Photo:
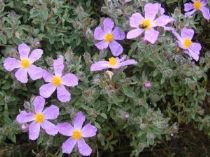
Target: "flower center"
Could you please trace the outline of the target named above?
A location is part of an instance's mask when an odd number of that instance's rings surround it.
[[[112,66],[116,66],[118,62],[117,63],[117,59],[113,57],[112,57],[110,58],[109,59],[109,64]]]
[[[200,10],[200,9],[202,5],[202,3],[198,0],[196,0],[193,5],[193,6],[196,10]]]
[[[143,29],[150,29],[152,26],[150,20],[145,19],[145,21],[144,19],[142,23],[140,23],[139,27]]]
[[[80,130],[77,130],[73,131],[73,132],[72,136],[74,140],[78,140],[82,138],[82,134]]]
[[[62,81],[61,77],[57,76],[54,76],[52,79],[52,84],[55,86],[60,86],[62,82]]]
[[[35,116],[35,122],[38,123],[42,123],[45,119],[45,118],[44,114],[40,113],[37,113]]]
[[[113,35],[111,33],[107,33],[104,38],[105,41],[107,42],[111,42],[113,39]]]
[[[183,42],[183,44],[184,48],[188,48],[192,45],[192,41],[189,39],[185,39]]]
[[[30,59],[22,59],[20,62],[21,67],[25,69],[29,68],[31,64],[29,60]]]

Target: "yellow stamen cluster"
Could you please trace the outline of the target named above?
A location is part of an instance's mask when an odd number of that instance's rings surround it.
[[[104,39],[106,42],[110,42],[113,41],[113,35],[111,33],[107,33],[104,37]]]
[[[62,81],[61,77],[57,76],[55,76],[51,79],[53,80],[51,81],[53,85],[57,87],[61,85],[62,83]]]
[[[200,0],[195,0],[197,1],[194,1],[193,5],[194,9],[199,10],[200,10],[202,6],[202,2],[201,4]]]
[[[40,113],[37,113],[35,116],[35,122],[38,123],[42,123],[45,119],[45,118],[44,114]]]
[[[151,21],[146,19],[144,20],[142,20],[144,21],[140,23],[139,27],[143,29],[147,29],[146,30],[151,28],[152,26]]]
[[[112,57],[110,58],[109,59],[109,64],[112,66],[116,66],[118,62],[116,58]]]
[[[30,59],[22,59],[20,62],[20,66],[25,69],[29,68],[31,64],[29,60]]]
[[[192,44],[192,41],[191,40],[187,38],[188,39],[184,39],[183,44],[184,49],[185,48],[189,48]]]
[[[78,140],[82,138],[82,134],[80,130],[77,130],[73,131],[72,137],[74,140]]]

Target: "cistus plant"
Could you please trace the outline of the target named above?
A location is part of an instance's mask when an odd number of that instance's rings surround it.
[[[209,4],[204,0],[182,1],[175,0],[171,2],[164,0],[159,1],[149,0],[97,0],[59,1],[55,0],[47,1],[25,0],[21,1],[11,0],[0,0],[0,89],[0,155],[12,157],[38,155],[60,157],[69,154],[73,157],[80,156],[113,156],[119,152],[123,156],[137,156],[146,148],[154,146],[164,141],[172,139],[180,132],[180,126],[191,125],[206,134],[210,136],[210,115],[208,101],[208,78],[207,74],[210,68],[210,61]],[[70,87],[71,93],[65,87]],[[83,126],[84,121],[88,123]],[[121,153],[126,150],[126,154]]]

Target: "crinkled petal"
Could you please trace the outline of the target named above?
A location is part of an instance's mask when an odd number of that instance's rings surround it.
[[[192,43],[192,44],[189,49],[193,51],[194,53],[199,54],[200,54],[200,52],[201,48],[202,48],[200,43]]]
[[[157,41],[159,34],[159,32],[152,28],[153,29],[147,30],[145,31],[145,35],[144,40],[146,40],[153,44]]]
[[[194,35],[194,30],[193,29],[183,28],[181,31],[181,38],[186,39],[184,38],[192,39]]]
[[[205,19],[210,20],[210,9],[206,7],[202,7],[201,10],[202,14]]]
[[[78,147],[80,154],[82,154],[84,156],[90,156],[90,155],[92,152],[92,150],[88,144],[87,145],[85,141],[83,138],[79,140],[78,143]]]
[[[43,54],[43,50],[41,49],[34,49],[29,56],[29,59],[31,62],[32,63],[36,61],[41,58],[42,54]]]
[[[74,129],[71,124],[70,124],[66,122],[62,123],[60,123],[57,125],[59,133],[65,136],[72,136],[72,133]]]
[[[18,60],[14,58],[9,57],[5,59],[3,64],[4,68],[8,71],[11,71],[15,69],[20,67],[20,61],[18,61]]]
[[[31,65],[28,70],[28,73],[32,80],[36,80],[42,78],[43,74],[43,69],[34,65]]]
[[[70,154],[72,151],[74,147],[77,142],[72,138],[71,137],[65,141],[62,145],[62,152],[68,154]]]
[[[45,120],[42,124],[41,122],[41,127],[45,130],[47,134],[55,136],[53,135],[56,135],[58,133],[58,129],[57,126],[50,122],[51,121]]]
[[[18,46],[18,51],[20,55],[21,60],[23,58],[28,58],[30,50],[30,47],[24,43],[23,43],[19,45]]]
[[[158,3],[147,3],[144,8],[145,14],[145,19],[147,19],[154,20],[159,10],[159,6]]]
[[[17,118],[16,116],[16,121],[21,124],[24,123],[26,123],[34,120],[34,113],[23,111],[21,111],[20,114],[18,114]]]
[[[59,59],[54,60],[53,65],[56,77],[57,76],[62,76],[62,73],[64,69],[64,63],[62,58],[57,58]]]
[[[187,16],[191,16],[197,11],[195,10],[191,10],[193,11],[186,12],[185,15]]]
[[[41,113],[43,111],[45,103],[45,99],[44,98],[40,96],[36,96],[33,101],[33,104],[35,113]]]
[[[39,137],[40,129],[40,124],[35,122],[36,121],[32,122],[29,126],[29,139],[31,140],[35,140]]]
[[[22,83],[27,83],[28,81],[28,77],[27,70],[20,68],[15,72],[15,75],[16,79]]]
[[[103,22],[103,27],[105,32],[108,33],[106,32],[111,32],[114,26],[114,24],[113,20],[109,18],[105,18]]]
[[[184,6],[184,11],[187,12],[193,10],[194,8],[192,3],[185,3]]]
[[[122,67],[123,66],[131,65],[139,63],[133,59],[129,59],[129,60],[124,61],[120,63]]]
[[[39,91],[41,96],[43,96],[45,98],[49,98],[53,93],[56,89],[57,88],[53,85],[51,84],[53,83],[47,83],[49,84],[45,84],[40,87]]]
[[[137,28],[137,29],[132,30],[127,33],[127,39],[132,39],[137,37],[141,35],[144,31],[145,30],[141,29]]]
[[[59,108],[57,106],[53,105],[50,106],[44,109],[43,114],[45,115],[45,119],[48,119],[53,120],[57,118],[59,114]]]
[[[79,81],[76,75],[72,74],[73,73],[69,73],[65,75],[62,77],[62,84],[64,84],[64,85],[73,87],[77,85],[78,85],[78,81]]]
[[[90,70],[93,71],[98,71],[106,69],[110,68],[109,67],[109,62],[107,61],[100,61],[98,62],[97,62],[91,65]]]
[[[155,25],[157,26],[161,26],[162,27],[173,21],[174,20],[170,17],[165,15],[162,15],[155,20]]]
[[[82,129],[82,133],[83,137],[92,137],[96,135],[97,129],[96,127],[90,124],[86,124]]]
[[[97,27],[96,28],[94,32],[94,38],[97,40],[103,40],[104,38],[105,33],[104,33],[103,29],[99,26]]]
[[[143,18],[142,15],[139,13],[134,13],[133,15],[132,13],[132,17],[131,15],[129,22],[130,20],[130,26],[135,28],[139,28],[139,26],[142,20],[144,20],[144,16]]]
[[[42,74],[43,72],[43,77],[46,83],[47,82],[51,82],[52,80],[53,75],[47,71],[43,69],[43,70]]]
[[[74,129],[76,129],[81,130],[82,128],[82,126],[85,120],[85,116],[82,112],[78,112],[75,116],[73,120],[73,125]]]
[[[109,46],[110,48],[113,56],[120,56],[118,55],[122,54],[123,50],[123,47],[120,45],[122,44],[120,44],[114,40],[109,44]]]
[[[95,45],[99,50],[103,50],[107,48],[109,44],[110,43],[103,41],[101,41],[95,44]]]
[[[65,102],[69,102],[71,98],[71,94],[69,92],[65,87],[64,85],[59,85],[61,86],[57,87],[57,96],[58,100],[65,103]]]
[[[112,33],[115,40],[121,40],[125,39],[125,34],[119,27],[115,27]]]

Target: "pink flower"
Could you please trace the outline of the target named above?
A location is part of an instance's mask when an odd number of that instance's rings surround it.
[[[63,75],[64,66],[63,59],[61,58],[57,58],[59,59],[54,60],[53,66],[54,68],[54,72],[55,74],[53,75],[46,71],[43,72],[43,77],[45,81],[47,84],[42,85],[39,90],[41,96],[42,96],[45,98],[49,98],[53,93],[57,88],[57,96],[58,100],[62,102],[66,102],[70,101],[71,97],[69,92],[66,90],[65,86],[72,87],[78,85],[78,79],[75,74],[69,73]]]
[[[137,63],[134,59],[131,59],[125,60],[125,56],[121,58],[115,58],[113,57],[109,58],[109,61],[99,61],[91,65],[91,66],[90,70],[93,71],[100,71],[102,70],[111,68],[112,69],[119,69],[120,67],[134,64],[138,64]]]
[[[39,137],[40,129],[41,128],[43,128],[47,134],[55,136],[58,132],[58,130],[56,126],[48,120],[53,120],[57,118],[59,114],[59,109],[57,106],[53,105],[50,106],[44,109],[45,101],[44,97],[38,96],[34,99],[33,104],[34,108],[34,112],[31,112],[21,111],[19,115],[18,115],[16,119],[18,123],[23,124],[30,122],[31,122],[29,125],[29,139],[31,140],[35,140]]]
[[[148,81],[149,82],[146,82],[145,81],[144,86],[146,89],[150,89],[152,87],[152,83]]]
[[[192,42],[192,39],[194,35],[194,31],[193,29],[183,28],[181,31],[181,36],[174,30],[171,32],[175,35],[174,36],[179,40],[177,41],[180,48],[184,49],[184,52],[194,59],[194,60],[198,61],[199,59],[200,52],[201,48],[202,48],[200,43]]]
[[[32,80],[36,80],[41,78],[43,70],[41,68],[34,65],[32,64],[36,61],[42,57],[43,51],[42,49],[34,49],[29,56],[30,51],[30,47],[24,43],[18,46],[18,51],[20,56],[20,60],[17,60],[19,59],[9,57],[4,60],[4,65],[3,63],[4,68],[8,71],[13,71],[14,69],[18,69],[15,73],[15,75],[16,79],[22,83],[27,83],[28,81],[28,73]]]
[[[193,15],[196,11],[201,11],[202,14],[205,19],[210,20],[210,10],[207,5],[208,5],[208,0],[192,0],[192,2],[186,3],[184,5],[185,15],[189,16]]]
[[[153,3],[147,3],[144,8],[145,13],[145,17],[144,17],[139,13],[134,13],[130,18],[130,26],[135,29],[128,32],[127,37],[127,39],[131,39],[135,38],[139,36],[144,32],[145,32],[144,36],[144,40],[146,40],[153,44],[155,43],[159,35],[159,32],[154,29],[156,27],[164,27],[168,24],[174,20],[170,17],[163,14],[164,13],[164,9],[162,8],[160,4],[156,3],[152,4]],[[156,17],[158,13],[159,11],[161,15],[157,18]]]
[[[123,47],[115,40],[121,40],[125,39],[125,33],[118,27],[114,27],[114,22],[109,18],[105,18],[103,22],[103,27],[100,26],[96,27],[95,31],[94,32],[94,37],[95,39],[101,41],[95,44],[97,48],[101,50],[105,49],[109,47],[110,48],[113,55],[115,56],[119,56],[123,51]]]
[[[71,136],[63,143],[62,148],[62,152],[68,154],[70,154],[75,146],[77,144],[80,154],[84,156],[88,156],[91,154],[92,150],[86,143],[84,139],[84,138],[88,138],[92,137],[96,135],[97,129],[96,127],[90,124],[87,124],[83,127],[82,127],[85,120],[85,117],[83,113],[82,112],[78,112],[75,117],[73,121],[73,125],[70,125],[72,124],[66,122],[58,124],[57,126],[59,130],[59,133],[65,136]]]

